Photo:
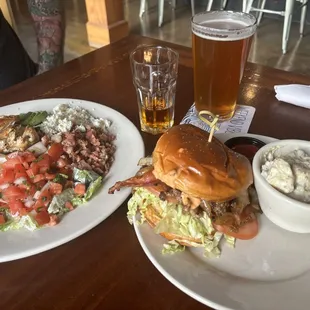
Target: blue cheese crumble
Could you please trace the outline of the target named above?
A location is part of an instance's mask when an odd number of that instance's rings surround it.
[[[74,125],[78,127],[80,131],[86,131],[86,126],[101,128],[107,130],[111,125],[111,121],[104,119],[95,117],[92,115],[85,109],[79,106],[75,106],[68,104],[59,104],[54,108],[52,112],[45,120],[41,125],[40,128],[46,135],[51,136],[60,133],[70,132]]]

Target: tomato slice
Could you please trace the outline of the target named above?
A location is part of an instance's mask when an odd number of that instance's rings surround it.
[[[46,210],[42,210],[40,211],[35,215],[35,219],[40,226],[41,226],[50,222],[50,217],[47,211]]]
[[[63,148],[61,143],[53,143],[49,149],[48,150],[48,154],[52,159],[55,163],[57,161],[64,152]]]
[[[11,185],[4,190],[3,191],[3,199],[7,201],[17,199],[24,199],[27,197],[26,192],[26,190],[21,188],[14,185]]]
[[[230,227],[229,226],[219,225],[213,224],[214,228],[218,231],[238,239],[245,240],[251,239],[255,237],[258,233],[259,228],[257,219],[255,218],[250,221],[239,228],[237,232],[231,231]],[[247,217],[251,216],[251,214],[254,215],[251,211],[251,207],[246,207],[241,216],[241,221],[246,220]]]
[[[0,184],[11,183],[13,183],[15,179],[15,174],[13,169],[3,169],[2,171],[2,175],[0,177]]]

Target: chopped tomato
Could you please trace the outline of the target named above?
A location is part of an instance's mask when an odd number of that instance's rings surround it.
[[[38,214],[35,215],[35,219],[40,226],[46,224],[50,222],[50,217],[47,211],[48,210],[42,210],[36,213]]]
[[[40,168],[37,162],[32,162],[30,165],[30,169],[31,169],[34,175],[35,175],[40,172],[39,171]]]
[[[218,231],[238,239],[245,240],[251,239],[255,237],[258,233],[258,222],[256,218],[254,218],[253,214],[250,207],[246,207],[241,216],[241,221],[245,221],[245,224],[240,227],[237,232],[232,231],[229,226],[219,225],[217,225],[213,224],[214,228]],[[248,218],[251,220],[247,221],[247,219]]]
[[[21,188],[14,185],[10,185],[10,186],[3,190],[3,199],[7,201],[8,201],[12,199],[24,199],[27,197],[26,192],[26,190]]]
[[[36,158],[34,154],[30,152],[24,152],[22,156],[23,160],[28,163],[29,163],[33,162]]]
[[[32,168],[30,168],[26,170],[26,172],[29,178],[34,178],[35,174]]]
[[[74,191],[77,195],[81,195],[81,196],[85,194],[86,190],[86,188],[85,184],[82,184],[80,183],[76,185],[74,189]]]
[[[63,186],[59,183],[51,182],[50,185],[49,189],[52,194],[52,195],[56,195],[61,193],[63,189]]]
[[[46,173],[48,172],[44,173],[45,179],[48,180],[53,180],[56,176],[56,174],[50,173]]]
[[[4,214],[0,214],[0,224],[4,224],[6,221]]]
[[[21,177],[26,177],[28,176],[26,172],[26,170],[22,164],[17,164],[16,166],[15,164],[14,170],[15,174],[15,178],[17,179]]]
[[[39,182],[43,180],[45,180],[45,178],[44,174],[38,174],[36,175],[35,175],[32,181],[34,182],[32,183],[36,183]]]
[[[48,154],[52,159],[55,163],[57,161],[64,152],[63,148],[61,143],[53,143],[49,149],[48,150]]]
[[[65,207],[70,210],[73,210],[74,208],[71,202],[67,201],[65,204]]]
[[[45,174],[49,169],[50,168],[46,166],[44,167],[40,167],[39,172],[41,174]]]
[[[0,184],[11,183],[13,183],[15,179],[15,175],[14,170],[10,169],[4,169],[3,168],[2,173],[0,177]]]
[[[35,162],[39,168],[46,167],[48,167],[49,169],[51,162],[51,158],[48,154],[44,154],[40,156],[36,159],[36,161]]]
[[[14,169],[15,165],[20,164],[21,162],[21,160],[19,156],[13,158],[9,158],[8,160],[2,164],[2,168],[5,169]]]
[[[12,214],[26,215],[28,213],[22,201],[12,199],[9,203],[9,207],[11,211]]]

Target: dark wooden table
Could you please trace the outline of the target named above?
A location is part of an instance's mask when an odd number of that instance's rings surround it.
[[[147,258],[139,244],[132,227],[126,220],[126,201],[121,207],[102,223],[84,235],[62,246],[34,256],[19,260],[0,264],[0,310],[80,309],[205,309],[208,308],[187,296],[172,285],[156,270]],[[191,49],[143,37],[130,36],[120,41],[93,52],[40,76],[35,77],[0,93],[0,106],[31,99],[56,97],[86,99],[109,106],[125,115],[138,127],[138,112],[135,92],[133,87],[128,56],[130,51],[140,43],[157,43],[171,46],[180,52],[180,61],[176,100],[176,123],[180,122],[193,101],[193,82]],[[273,86],[277,84],[299,83],[310,84],[310,78],[249,63],[246,69],[240,93],[239,103],[257,107],[249,132],[281,138],[293,138],[310,139],[310,110],[279,102],[275,99]],[[157,138],[143,133],[147,153],[151,153]]]

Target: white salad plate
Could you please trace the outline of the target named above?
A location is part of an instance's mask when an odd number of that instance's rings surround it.
[[[108,194],[108,190],[116,182],[130,177],[135,174],[138,169],[137,164],[138,160],[144,156],[144,144],[140,134],[136,127],[124,116],[118,112],[108,107],[92,102],[82,100],[68,99],[43,99],[18,103],[0,108],[0,115],[14,115],[31,111],[38,111],[42,110],[51,111],[57,105],[63,103],[68,103],[72,105],[80,106],[87,110],[94,116],[110,120],[112,123],[109,131],[116,136],[115,144],[116,148],[115,159],[110,171],[104,180],[103,186],[97,194],[87,203],[66,214],[56,226],[43,228],[33,231],[22,230],[14,231],[0,232],[0,262],[8,261],[18,259],[36,254],[56,247],[82,235],[97,225],[104,220],[120,206],[130,193],[130,189],[126,189],[115,195]]]
[[[140,225],[135,222],[134,227],[139,241],[148,258],[164,277],[185,293],[200,302],[213,308],[223,310],[302,310],[309,309],[310,299],[309,287],[310,281],[310,234],[300,234],[287,231],[275,225],[262,214],[259,218],[260,229],[259,233],[254,239],[245,241],[237,240],[235,248],[230,247],[222,241],[221,246],[222,252],[220,258],[210,259],[203,257],[203,249],[188,248],[183,252],[170,255],[161,253],[165,239],[155,234],[147,224]],[[218,134],[217,137],[224,142],[228,139],[237,136],[245,136],[245,134]],[[246,135],[258,138],[267,143],[275,141],[277,139],[256,135]]]

